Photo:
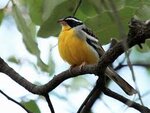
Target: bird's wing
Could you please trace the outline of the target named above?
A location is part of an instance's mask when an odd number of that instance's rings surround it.
[[[84,25],[76,27],[77,35],[81,38],[85,39],[87,43],[95,49],[98,53],[100,57],[104,54],[104,50],[99,42],[98,38],[93,34],[93,32]]]
[[[77,33],[78,36],[83,39],[86,40],[87,43],[96,50],[100,57],[104,54],[104,50],[100,44],[98,42],[98,38],[97,40],[96,36],[92,33],[93,32],[84,26],[80,26],[80,28],[76,29]],[[106,75],[117,83],[127,94],[131,95],[137,93],[137,91],[131,86],[122,78],[115,72],[112,68],[108,67],[105,72]]]

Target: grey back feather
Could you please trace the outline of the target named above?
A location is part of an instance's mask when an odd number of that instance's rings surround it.
[[[73,28],[75,29],[77,36],[78,34],[78,37],[86,41],[90,46],[96,50],[100,57],[104,54],[105,51],[104,50],[99,42],[97,38],[90,29],[89,29],[83,24],[84,25],[80,25],[76,27]]]

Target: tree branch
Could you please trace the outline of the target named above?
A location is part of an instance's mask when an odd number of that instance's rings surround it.
[[[132,107],[137,110],[141,112],[142,113],[150,113],[150,109],[137,103],[126,98],[114,92],[107,88],[104,88],[103,91],[104,94],[115,99],[120,101],[126,105],[130,107]]]
[[[82,0],[79,0],[79,1],[73,13],[73,15],[74,17],[76,13],[80,6],[82,2]]]
[[[0,89],[0,93],[4,95],[7,99],[15,103],[21,107],[28,113],[34,113],[32,112],[24,107],[24,106],[15,100],[10,97],[1,90]]]
[[[45,94],[44,96],[47,102],[50,109],[51,113],[55,113],[52,103],[48,94]]]
[[[95,86],[88,96],[79,109],[77,113],[90,113],[91,108],[95,102],[99,97],[102,92],[102,90],[105,85],[105,80],[103,79],[105,79],[104,75],[103,77],[99,77],[97,81]]]
[[[92,74],[99,75],[101,78],[107,66],[113,63],[118,56],[125,52],[124,47],[124,42],[126,42],[127,46],[128,47],[130,48],[137,44],[140,44],[145,42],[145,40],[150,38],[150,22],[148,22],[146,23],[138,20],[132,19],[129,27],[130,27],[129,33],[127,37],[121,41],[116,44],[105,53],[101,58],[101,59],[97,65],[87,65],[82,67],[82,69],[79,67],[72,68],[71,72],[68,70],[61,73],[56,76],[54,76],[54,78],[47,83],[43,85],[39,86],[33,84],[24,78],[20,75],[14,70],[10,67],[8,65],[1,57],[0,60],[0,72],[4,73],[7,75],[19,84],[29,91],[29,92],[40,95],[44,95],[56,88],[56,87],[64,81],[70,78],[85,74]],[[132,105],[135,109],[137,109],[136,106]],[[107,90],[105,90],[104,91],[107,95]],[[129,100],[125,98],[124,98],[123,99],[127,101]],[[142,108],[145,106],[138,105]],[[117,97],[115,98],[119,100],[120,101],[122,101],[117,98]],[[149,108],[148,111],[150,111]],[[122,98],[121,96],[120,98]],[[146,107],[145,108],[146,110]]]
[[[71,68],[73,69],[71,70],[67,70],[53,77],[54,78],[47,83],[43,85],[39,86],[38,86],[34,84],[33,84],[27,80],[19,74],[13,69],[9,66],[8,65],[1,57],[0,59],[0,72],[4,73],[9,76],[9,77],[15,81],[20,85],[30,92],[34,94],[44,95],[49,92],[56,88],[56,87],[64,81],[70,78],[80,76],[78,75],[88,74],[86,73],[92,74],[96,72],[95,67],[97,65],[93,65],[83,66],[81,71],[80,67]]]
[[[127,46],[130,48],[136,45],[136,44],[140,44],[145,42],[145,40],[150,38],[150,25],[146,24],[144,23],[146,22],[142,22],[138,20],[132,19],[130,25],[129,24],[130,29],[128,35],[128,37],[123,39],[123,40],[119,42],[111,48],[101,57],[101,61],[99,63],[98,68],[101,67],[107,67],[108,64],[112,64],[115,60],[119,56],[123,53],[124,53],[125,49],[124,51],[124,42],[126,42]]]
[[[138,63],[132,63],[133,66],[137,66],[141,67],[150,68],[150,64]],[[116,71],[124,67],[129,66],[126,64],[119,63],[119,65],[113,69]]]
[[[130,29],[128,37],[124,40],[115,45],[107,51],[105,55],[103,56],[102,57],[101,61],[99,62],[100,66],[99,64],[100,67],[98,69],[102,69],[102,70],[106,68],[102,66],[106,65],[104,64],[108,65],[106,64],[111,64],[115,59],[113,58],[117,57],[116,58],[123,53],[121,52],[124,51],[123,42],[126,41],[128,45],[126,46],[131,47],[135,45],[131,44],[135,42],[133,41],[140,41],[135,43],[139,44],[144,42],[145,42],[145,38],[150,38],[150,29],[149,25],[144,23],[145,22],[141,22],[137,20],[132,19],[134,20],[131,21],[130,28]],[[92,97],[93,95],[94,99],[93,97],[94,101],[93,99],[90,103],[90,101],[87,103],[86,104],[91,105],[91,103],[93,103],[97,100],[94,98],[98,98],[99,94],[98,96],[98,93],[101,94],[101,91],[97,89],[97,94],[95,97],[94,94],[90,96]],[[84,103],[85,106],[83,106],[83,103],[81,106],[79,110],[81,111],[81,107],[83,108],[82,113],[86,113],[83,111],[89,111],[89,109],[93,106],[90,106],[86,107],[85,102]],[[148,35],[145,35],[145,33],[140,34],[141,31],[145,31],[147,32],[146,34]],[[101,74],[102,72],[102,74],[104,73],[100,70],[99,70]],[[108,56],[112,56],[110,55],[114,56],[112,58]],[[132,41],[133,38],[136,39]],[[137,39],[134,38],[139,38]],[[120,55],[119,53],[120,51]],[[87,98],[86,101],[87,102]],[[126,101],[128,101],[127,99]],[[144,40],[141,40],[142,39]],[[115,52],[116,51],[118,52]],[[108,57],[110,58],[107,58]]]

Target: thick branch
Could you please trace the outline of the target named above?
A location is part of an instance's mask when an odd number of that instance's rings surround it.
[[[102,70],[105,68],[110,64],[112,64],[117,58],[119,56],[123,53],[124,53],[125,49],[124,51],[124,43],[126,43],[128,48],[130,48],[136,45],[137,43],[138,45],[145,42],[145,40],[150,38],[150,26],[149,24],[145,24],[145,22],[143,22],[133,19],[131,22],[130,27],[129,25],[130,29],[130,30],[128,34],[128,37],[121,41],[116,44],[105,53],[101,58],[101,60],[98,65],[98,69],[103,69]],[[101,70],[99,71],[103,72]]]
[[[136,109],[142,113],[150,113],[150,109],[137,103],[135,103],[135,102],[128,99],[112,91],[107,88],[104,88],[103,90],[104,94],[118,100],[130,107],[132,107]]]
[[[130,29],[128,37],[121,41],[116,44],[105,53],[101,58],[101,59],[97,65],[91,65],[83,66],[82,69],[78,67],[73,68],[71,71],[68,70],[61,73],[56,76],[46,84],[44,85],[38,86],[33,84],[22,77],[4,62],[4,60],[0,58],[0,72],[7,74],[7,75],[19,84],[25,88],[29,91],[35,94],[44,95],[56,88],[57,86],[67,79],[81,75],[86,74],[90,74],[103,75],[104,72],[107,66],[114,62],[115,59],[119,56],[125,51],[123,46],[126,41],[126,43],[128,48],[130,48],[135,45],[137,44],[140,45],[140,44],[145,42],[146,39],[150,38],[150,23],[147,23],[136,20],[132,20],[130,25]]]
[[[56,76],[54,76],[52,80],[50,80],[47,84],[39,86],[38,86],[34,84],[33,84],[24,78],[20,75],[13,69],[9,66],[8,65],[1,57],[0,60],[0,72],[7,74],[7,75],[15,81],[26,89],[30,92],[35,94],[44,95],[56,88],[57,86],[67,79],[78,76],[84,74],[90,73],[94,73],[96,72],[95,68],[96,67],[92,65],[84,66],[81,71],[80,67],[76,67],[74,68],[70,71],[68,70],[61,73]]]
[[[102,58],[102,61],[99,62],[98,69],[101,74],[103,74],[103,73],[102,69],[103,71],[104,70],[110,62],[110,64],[120,55],[121,55],[124,50],[124,43],[129,45],[126,46],[129,48],[133,46],[135,45],[133,44],[137,44],[139,45],[144,42],[148,38],[150,38],[150,22],[149,24],[144,22],[141,22],[136,20],[132,20],[132,23],[130,25],[130,29],[128,37],[124,40],[115,45],[113,48],[108,51],[107,52]],[[85,101],[82,105],[79,110],[81,111],[81,108],[83,108],[82,113],[86,112],[84,111],[89,111],[92,106],[92,105],[96,100],[96,98],[98,98],[101,93],[101,91],[97,89],[97,94],[95,97],[95,94],[91,95],[91,98],[94,97],[90,102],[88,99],[88,103],[86,98],[86,102],[87,102],[85,105]],[[134,108],[136,109],[142,112],[144,111],[140,108]],[[150,110],[146,108],[144,108],[147,110]],[[128,101],[128,99],[125,100]],[[100,68],[101,70],[99,70]],[[135,107],[134,105],[133,107]],[[84,105],[86,106],[83,106]]]

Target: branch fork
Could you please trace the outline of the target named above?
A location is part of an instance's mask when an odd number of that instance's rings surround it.
[[[39,86],[33,84],[24,78],[15,71],[15,70],[8,66],[8,65],[1,57],[0,60],[0,72],[4,73],[19,84],[30,92],[34,94],[45,96],[46,94],[46,99],[48,100],[49,104],[50,105],[50,100],[47,96],[47,94],[57,87],[60,84],[64,81],[70,78],[85,74],[94,74],[103,75],[104,72],[108,65],[112,64],[121,54],[125,52],[124,47],[124,42],[126,42],[128,48],[130,48],[136,45],[136,44],[140,45],[145,42],[145,40],[150,38],[150,21],[147,21],[145,22],[134,19],[132,19],[130,25],[129,23],[129,27],[130,29],[127,37],[119,42],[118,42],[104,54],[101,58],[101,59],[97,65],[87,65],[82,67],[82,71],[79,67],[72,68],[71,72],[71,74],[69,70],[63,72],[55,76],[54,77],[54,78],[47,83],[43,85]],[[98,81],[96,85],[95,87],[97,88],[96,92],[92,93],[90,99],[92,99],[87,101],[87,102],[82,109],[81,112],[77,112],[80,113],[85,113],[82,111],[85,111],[86,105],[91,104],[91,105],[89,108],[90,110],[92,106],[91,101],[96,102],[92,100],[95,96],[95,94],[98,99],[100,93],[101,95],[102,91],[103,93],[122,102],[127,105],[134,108],[143,113],[150,113],[150,109],[148,109],[148,108],[130,100],[114,92],[113,92],[102,85],[99,85],[99,83]],[[103,78],[102,76],[99,76],[99,80]],[[129,101],[130,105],[127,104]],[[53,107],[52,108],[54,107],[50,106],[49,107]],[[98,89],[97,87],[98,85]],[[53,112],[54,113],[54,109]]]

